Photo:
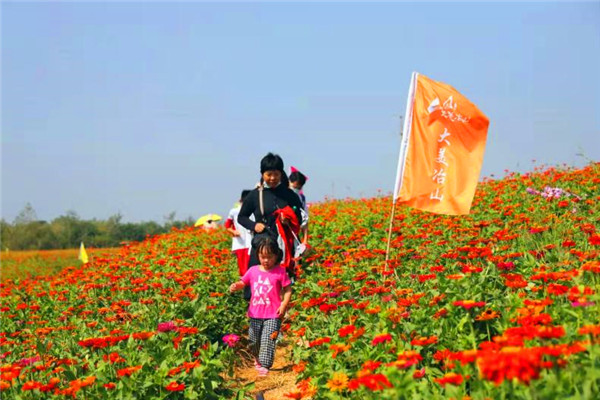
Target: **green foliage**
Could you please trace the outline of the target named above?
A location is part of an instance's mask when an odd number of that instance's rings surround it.
[[[37,220],[37,215],[31,204],[28,203],[11,224],[3,219],[0,222],[0,250],[43,250],[77,248],[82,241],[88,246],[98,248],[119,246],[122,242],[143,241],[146,237],[169,232],[173,228],[180,228],[193,225],[194,221],[192,217],[181,221],[175,220],[175,211],[166,216],[163,225],[153,221],[140,222],[134,223],[130,222],[124,223],[120,213],[114,215],[105,220],[83,220],[75,212],[71,210],[49,222]]]

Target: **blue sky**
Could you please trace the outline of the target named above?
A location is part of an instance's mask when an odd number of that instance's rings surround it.
[[[40,219],[50,220],[72,209],[85,219],[104,219],[120,211],[126,221],[159,220],[173,210],[178,220],[211,212],[226,214],[243,188],[251,188],[259,177],[259,161],[268,150],[280,154],[286,163],[304,171],[310,178],[305,191],[310,202],[330,197],[372,196],[393,190],[400,139],[400,117],[403,113],[412,70],[456,87],[491,119],[482,176],[501,176],[504,170],[529,171],[536,163],[582,165],[586,159],[600,159],[600,1],[591,2],[425,3],[231,3],[79,2],[29,3],[3,2],[1,10],[2,58],[2,217],[11,222],[27,201],[33,205]]]

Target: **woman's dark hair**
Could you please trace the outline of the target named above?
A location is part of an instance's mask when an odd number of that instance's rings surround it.
[[[273,254],[277,256],[277,265],[282,261],[283,253],[279,247],[276,241],[272,238],[267,236],[262,239],[258,245],[256,253],[258,257],[263,251],[269,254]]]
[[[300,172],[299,171],[295,171],[290,174],[289,179],[290,182],[297,182],[301,185],[299,186],[304,186],[306,182],[306,176]]]
[[[281,172],[281,182],[280,186],[287,188],[289,185],[289,179],[287,175],[284,170],[284,162],[280,156],[272,153],[268,153],[261,161],[261,174],[267,171],[273,170],[277,170]],[[260,182],[262,186],[263,180],[262,175]]]
[[[261,174],[267,171],[272,170],[278,170],[284,173],[284,162],[280,156],[272,153],[268,153],[261,161],[260,168]]]

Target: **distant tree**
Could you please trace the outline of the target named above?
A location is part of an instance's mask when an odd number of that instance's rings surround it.
[[[125,241],[143,241],[146,237],[168,232],[174,227],[181,228],[195,224],[195,219],[191,216],[181,222],[175,219],[175,211],[165,215],[163,225],[153,221],[130,223],[122,223],[123,217],[121,213],[114,214],[106,220],[82,220],[75,211],[71,210],[49,222],[43,221],[38,221],[36,213],[31,204],[27,203],[23,210],[19,213],[12,225],[4,220],[0,221],[0,246],[4,249],[8,248],[12,250],[70,248],[77,248],[82,241],[88,246],[97,247],[113,247],[118,246]]]
[[[173,211],[163,217],[165,221],[164,226],[167,227],[173,226],[173,225],[175,221],[176,211]]]
[[[15,225],[22,224],[26,224],[32,222],[37,221],[37,215],[34,209],[28,201],[24,207],[15,218],[14,223]]]
[[[70,210],[64,215],[58,217],[52,221],[52,227],[58,241],[59,248],[71,248],[75,247],[80,243],[76,243],[81,240],[80,223],[79,217],[75,211]]]
[[[0,222],[0,250],[4,250],[9,249],[11,248],[9,243],[8,240],[11,236],[12,232],[12,225],[3,219],[1,219]]]

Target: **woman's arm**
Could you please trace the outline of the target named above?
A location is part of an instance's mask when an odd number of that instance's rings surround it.
[[[250,217],[256,211],[256,206],[257,190],[253,190],[246,198],[243,203],[237,218],[240,225],[253,232],[255,231],[256,222],[251,220]]]

